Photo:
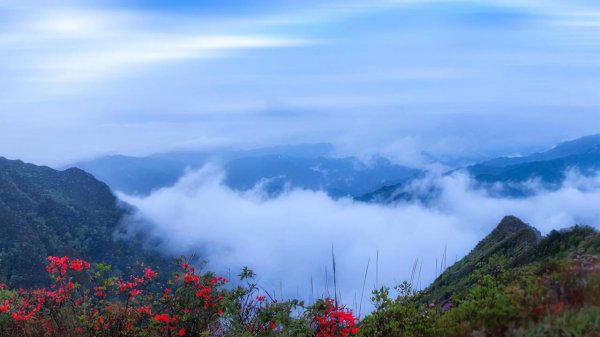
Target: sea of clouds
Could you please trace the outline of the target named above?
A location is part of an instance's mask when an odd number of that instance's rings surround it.
[[[600,175],[586,177],[570,171],[561,187],[552,191],[539,189],[531,196],[524,198],[500,198],[476,186],[468,175],[461,173],[443,176],[433,174],[411,184],[412,188],[424,190],[435,186],[439,193],[433,203],[404,202],[388,205],[362,203],[349,199],[333,199],[323,192],[291,189],[274,198],[267,197],[260,187],[245,192],[235,191],[224,185],[224,173],[218,166],[206,165],[201,169],[189,172],[173,186],[158,190],[145,198],[120,194],[120,198],[137,209],[130,222],[132,230],[142,230],[161,240],[163,249],[170,255],[196,253],[209,262],[208,267],[234,279],[241,267],[248,266],[257,273],[260,284],[275,296],[308,299],[323,296],[333,296],[332,252],[335,256],[337,291],[343,302],[351,306],[368,302],[371,289],[383,285],[392,286],[412,277],[417,288],[427,287],[444,265],[450,265],[465,255],[507,215],[515,215],[544,233],[578,224],[600,227]],[[530,189],[539,188],[532,180]],[[417,261],[417,273],[412,274]]]

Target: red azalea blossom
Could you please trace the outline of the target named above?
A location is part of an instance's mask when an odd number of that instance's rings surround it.
[[[76,260],[72,260],[69,266],[72,269],[77,271],[81,271],[85,269],[90,268],[90,264],[88,262],[78,259],[74,259]]]
[[[199,277],[197,275],[193,274],[186,273],[184,277],[184,282],[187,283],[196,283],[196,285],[199,281]]]
[[[146,305],[148,306],[139,307],[136,309],[139,313],[143,313],[149,315],[153,314],[152,313],[152,309],[150,305]]]
[[[178,320],[178,316],[177,315],[173,315],[171,318],[168,314],[164,313],[166,314],[158,314],[154,316],[154,319],[157,321],[167,323],[175,322]]]
[[[340,307],[336,305],[334,300],[330,299],[325,299],[326,308],[324,314],[314,318],[317,323],[317,337],[337,337],[339,336],[346,337],[351,334],[355,334],[359,331],[355,325],[359,318],[354,317],[351,311]]]
[[[152,270],[151,268],[147,267],[144,271],[144,277],[149,280],[152,279],[157,276],[157,273]]]
[[[0,307],[0,312],[5,313],[7,312],[9,303],[9,300],[5,300],[4,304]]]

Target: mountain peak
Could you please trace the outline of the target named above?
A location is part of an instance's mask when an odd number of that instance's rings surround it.
[[[512,215],[506,215],[500,222],[488,237],[499,241],[504,240],[508,238],[525,230],[533,230],[537,232],[537,229],[530,226],[517,217]]]
[[[525,223],[515,216],[510,215],[504,217],[491,233],[478,243],[476,247],[465,257],[450,267],[435,280],[430,286],[427,291],[428,297],[434,300],[440,300],[448,298],[455,291],[468,288],[471,284],[472,280],[468,277],[480,264],[489,260],[489,258],[495,255],[504,255],[507,259],[507,266],[512,267],[522,265],[529,262],[532,257],[538,243],[541,239],[541,235],[539,231],[533,227]]]
[[[594,134],[567,141],[561,142],[547,151],[535,153],[526,156],[518,157],[500,157],[480,163],[486,166],[499,167],[535,162],[553,160],[573,156],[583,155],[593,153],[600,153],[600,134]]]
[[[540,231],[525,223],[515,216],[509,215],[504,217],[492,232],[481,241],[469,255],[478,256],[480,260],[495,254],[501,253],[511,257],[511,264],[519,264],[528,258],[527,253],[538,242],[541,237]]]
[[[555,152],[560,154],[585,153],[600,151],[600,134],[595,134],[578,138],[573,140],[561,142],[547,152]]]

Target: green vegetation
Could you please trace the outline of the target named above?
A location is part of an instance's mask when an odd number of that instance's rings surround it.
[[[340,307],[331,299],[319,299],[310,307],[297,300],[278,301],[258,287],[254,280],[254,273],[245,267],[239,276],[239,286],[225,288],[228,279],[209,272],[199,273],[186,258],[180,261],[180,269],[172,274],[168,280],[161,282],[158,273],[148,266],[128,277],[114,277],[110,272],[110,266],[103,264],[92,264],[84,260],[50,256],[46,269],[52,281],[48,288],[10,290],[5,285],[0,286],[0,336],[25,337],[109,337],[117,336],[134,337],[210,336],[253,337],[294,336],[317,337],[349,337],[358,334],[357,319],[350,310]]]
[[[392,289],[384,287],[373,292],[373,299],[377,309],[361,322],[360,335],[367,336],[600,336],[600,234],[594,228],[577,226],[566,230],[552,232],[543,239],[534,228],[528,226],[515,217],[506,217],[492,233],[477,245],[473,251],[437,278],[433,284],[423,291],[415,291],[407,281]]]
[[[127,209],[117,205],[117,200],[108,187],[88,173],[78,169],[59,171],[0,157],[0,282],[11,286],[28,287],[45,285],[50,281],[44,270],[46,257],[50,255],[66,255],[111,264],[116,272],[126,272],[139,261],[145,261],[159,268],[167,268],[169,264],[156,253],[143,248],[143,237],[129,237],[125,240],[114,240]]]
[[[454,293],[468,290],[475,282],[471,275],[479,266],[482,261],[486,261],[495,255],[503,255],[507,260],[507,267],[514,267],[520,266],[531,261],[534,252],[541,239],[540,233],[534,228],[524,223],[514,216],[506,216],[500,223],[490,234],[486,237],[465,257],[450,267],[434,281],[432,285],[425,290],[421,296],[425,297],[429,301],[433,301],[437,302],[447,299]]]

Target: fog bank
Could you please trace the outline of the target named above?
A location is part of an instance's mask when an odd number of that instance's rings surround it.
[[[437,202],[427,206],[415,202],[392,205],[365,204],[348,199],[335,200],[320,191],[290,190],[273,199],[268,199],[259,186],[248,192],[234,191],[223,185],[223,173],[218,167],[209,165],[197,171],[189,172],[174,186],[162,189],[142,198],[119,194],[119,198],[137,207],[135,230],[149,231],[153,236],[162,239],[164,248],[169,254],[180,254],[194,251],[209,262],[209,269],[236,276],[242,266],[248,266],[258,274],[260,283],[278,296],[289,296],[307,299],[313,296],[333,295],[332,276],[332,248],[336,257],[338,290],[346,304],[352,305],[356,298],[360,300],[367,262],[369,266],[364,298],[366,302],[376,283],[392,286],[410,278],[414,262],[418,260],[422,268],[414,280],[423,287],[433,280],[445,250],[448,266],[466,254],[508,214],[515,215],[545,233],[552,229],[568,227],[578,223],[598,227],[600,220],[600,176],[586,177],[571,172],[561,188],[555,191],[540,191],[534,196],[522,199],[494,198],[483,190],[477,190],[468,176],[460,173],[448,176],[430,176],[412,186],[435,184],[441,191]],[[314,294],[310,294],[311,277],[314,283]]]

